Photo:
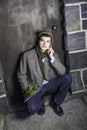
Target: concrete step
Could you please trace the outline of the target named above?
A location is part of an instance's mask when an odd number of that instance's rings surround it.
[[[82,99],[74,99],[72,100],[71,100],[62,104],[62,108],[64,109],[64,114],[65,112],[64,116],[60,117],[55,114],[53,110],[50,106],[46,106],[46,112],[43,116],[39,116],[37,113],[29,117],[27,117],[23,119],[19,118],[17,113],[13,113],[9,114],[5,117],[5,126],[4,130],[87,130],[87,106],[83,101]]]

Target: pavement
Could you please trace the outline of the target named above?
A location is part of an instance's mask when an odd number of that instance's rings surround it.
[[[61,105],[64,111],[64,115],[61,117],[57,116],[54,112],[52,108],[48,105],[46,105],[46,113],[42,116],[38,115],[37,113],[31,116],[29,116],[25,118],[20,119],[14,111],[14,113],[10,113],[3,118],[5,118],[4,122],[4,126],[3,130],[87,130],[87,105],[82,98],[74,98],[76,99],[72,99],[65,102]],[[1,127],[3,124],[3,122],[0,118],[0,123]],[[2,130],[1,128],[0,130]]]

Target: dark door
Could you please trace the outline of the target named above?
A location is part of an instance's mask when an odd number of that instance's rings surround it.
[[[2,64],[3,66],[5,79],[7,87],[7,91],[10,98],[11,102],[15,101],[16,97],[18,99],[20,94],[19,93],[19,87],[17,83],[16,76],[16,72],[19,59],[21,53],[26,50],[31,48],[35,45],[36,35],[37,32],[43,30],[52,30],[54,38],[54,41],[53,46],[56,51],[57,52],[58,52],[60,57],[62,60],[63,62],[63,54],[61,38],[62,31],[61,27],[60,18],[60,8],[59,10],[60,5],[58,0],[0,0],[0,53]]]

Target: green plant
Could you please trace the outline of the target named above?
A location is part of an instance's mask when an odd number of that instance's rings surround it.
[[[28,92],[29,96],[32,96],[36,94],[37,90],[37,86],[35,85],[29,85],[27,88],[27,94]]]

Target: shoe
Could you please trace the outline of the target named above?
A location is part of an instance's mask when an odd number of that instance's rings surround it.
[[[39,115],[44,115],[45,113],[45,106],[43,105],[39,110],[37,113]]]
[[[63,116],[64,114],[63,110],[61,106],[51,101],[50,104],[50,105],[54,110],[55,113],[59,116]]]

